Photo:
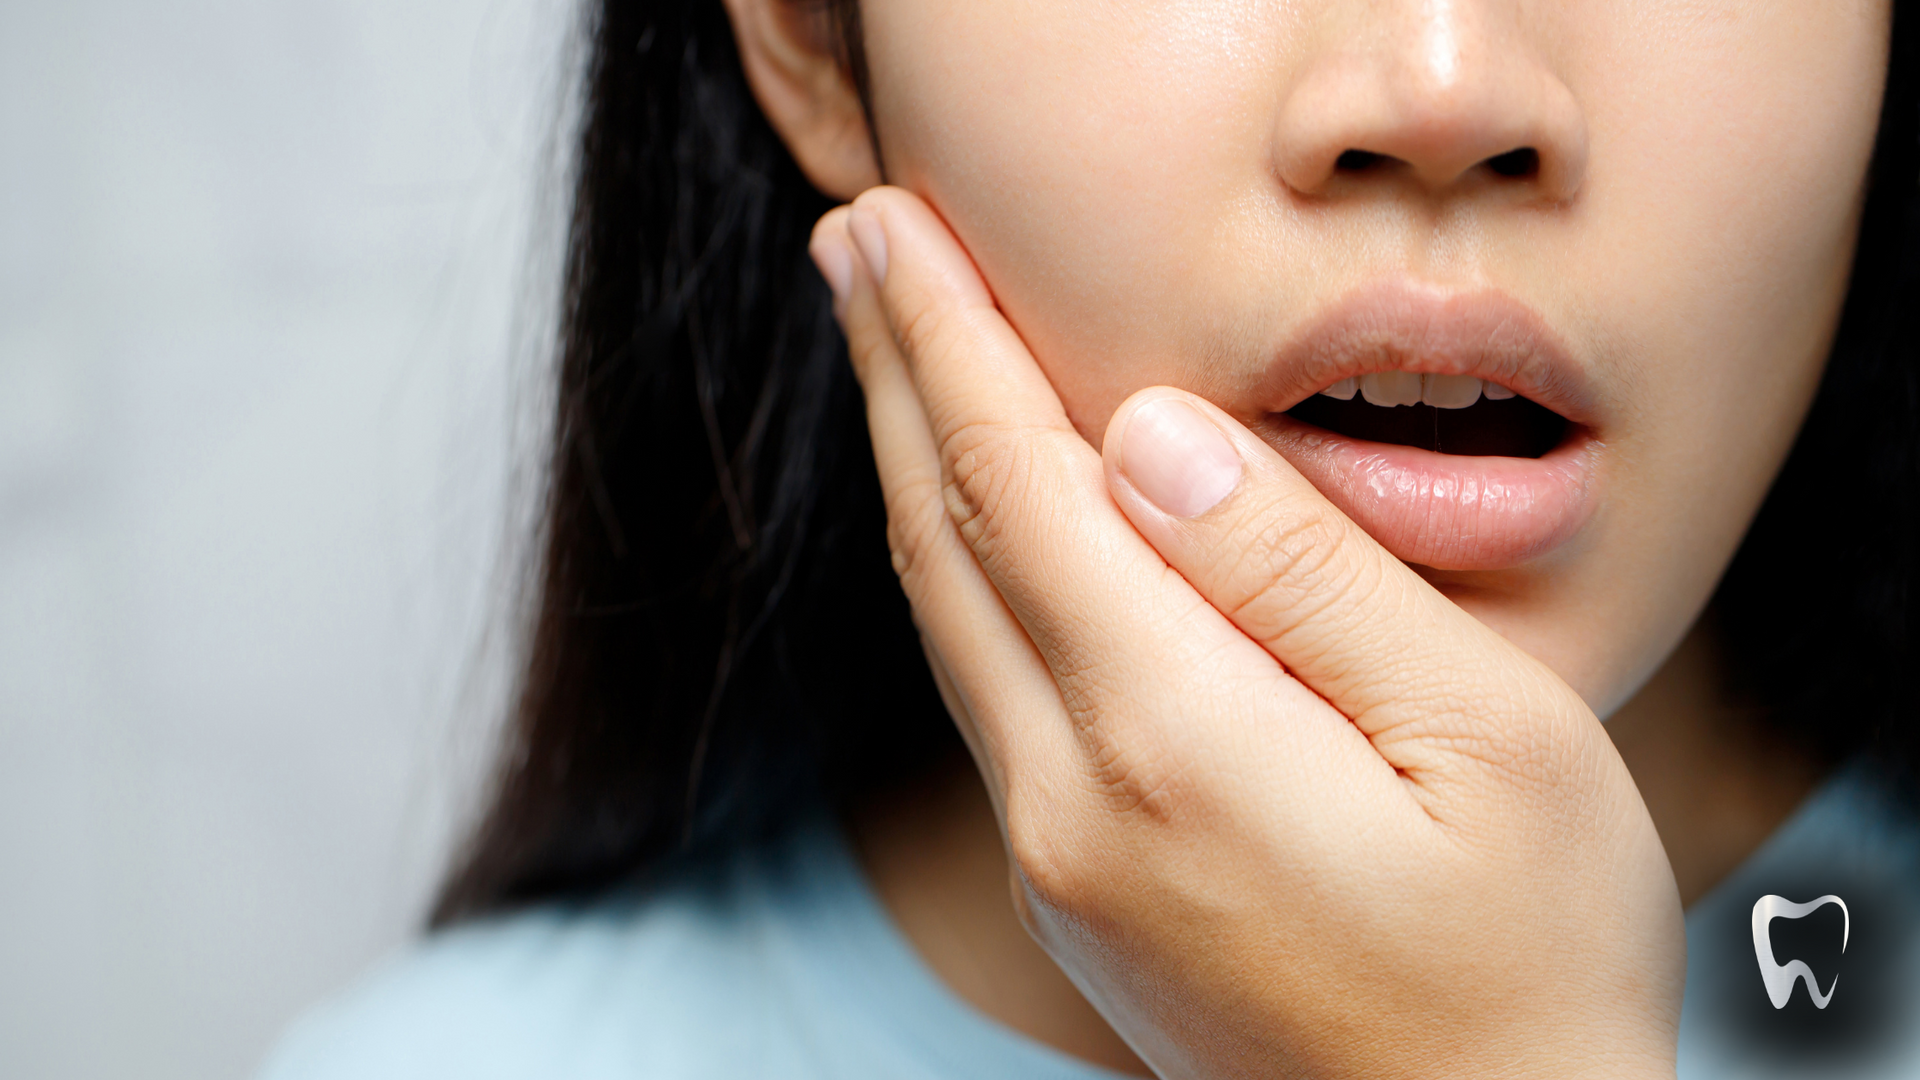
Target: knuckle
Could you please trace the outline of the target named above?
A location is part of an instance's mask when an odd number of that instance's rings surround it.
[[[1142,720],[1141,712],[1159,710],[1140,695],[1126,693],[1116,688],[1116,673],[1103,669],[1101,660],[1092,658],[1078,667],[1056,671],[1064,705],[1084,755],[1083,783],[1096,802],[1120,825],[1169,826],[1181,819],[1200,797],[1199,786],[1192,782],[1191,765],[1163,724]]]
[[[1217,547],[1231,560],[1217,579],[1215,605],[1254,639],[1270,644],[1284,641],[1293,631],[1331,610],[1364,604],[1380,589],[1380,574],[1370,571],[1371,560],[1354,557],[1350,528],[1330,506],[1301,505],[1295,501],[1264,506],[1242,518],[1227,541]]]
[[[893,334],[916,363],[936,363],[948,359],[956,349],[964,350],[964,344],[978,338],[977,313],[965,306],[932,302],[924,297],[913,297],[890,307],[890,318]]]
[[[1009,790],[1007,805],[1007,844],[1013,873],[1027,901],[1054,915],[1067,915],[1082,908],[1086,902],[1089,864],[1080,844],[1071,842],[1065,816],[1044,793],[1021,790],[1017,785]],[[1035,913],[1022,903],[1024,919],[1030,932],[1036,930]]]
[[[1166,826],[1174,823],[1187,799],[1188,785],[1182,768],[1168,754],[1137,745],[1138,739],[1124,741],[1109,736],[1091,747],[1089,776],[1094,791],[1110,813],[1127,824]]]
[[[1416,771],[1432,775],[1467,774],[1492,782],[1495,788],[1524,798],[1543,797],[1552,804],[1555,792],[1591,771],[1595,738],[1584,727],[1579,708],[1569,708],[1567,702],[1526,693],[1524,680],[1497,669],[1461,679],[1459,671],[1445,686],[1431,678],[1392,707],[1403,717],[1383,734],[1396,744],[1395,756]]]
[[[1455,756],[1498,778],[1508,790],[1523,794],[1544,794],[1558,789],[1571,778],[1586,772],[1577,763],[1583,741],[1562,714],[1542,714],[1511,701],[1461,702],[1466,720],[1445,744]]]
[[[937,305],[918,303],[892,306],[889,315],[894,334],[911,355],[923,356],[940,340],[941,331],[946,324],[944,315]]]
[[[940,541],[942,531],[949,526],[943,507],[940,480],[929,470],[917,470],[898,479],[887,491],[885,497],[888,546],[893,569],[909,597],[915,597],[927,564]]]
[[[941,452],[949,477],[944,498],[951,518],[964,539],[983,555],[1005,523],[1014,517],[1036,485],[1055,432],[1014,424],[981,421],[957,425],[942,438]]]
[[[1090,754],[1091,766],[1081,781],[1046,790],[1023,790],[1020,784],[1010,784],[1007,801],[1006,836],[1018,910],[1029,932],[1041,937],[1040,928],[1076,927],[1084,930],[1106,924],[1134,902],[1129,893],[1157,861],[1155,854],[1175,835],[1168,831],[1177,817],[1185,813],[1190,787],[1188,776],[1165,755],[1146,753],[1126,754],[1111,750]]]
[[[1510,733],[1484,724],[1484,716],[1456,703],[1452,705],[1430,705],[1421,718],[1408,724],[1401,741],[1403,746],[1416,747],[1425,752],[1422,756],[1437,765],[1444,763],[1453,766],[1463,762],[1498,773],[1507,773],[1523,766],[1535,754],[1527,739],[1514,739]]]
[[[1017,920],[1028,935],[1038,941],[1044,941],[1048,928],[1041,916],[1039,903],[1029,891],[1023,878],[1017,871],[1009,874],[1009,881],[1012,903]]]
[[[872,328],[855,326],[846,335],[850,362],[856,374],[863,383],[889,359],[889,354],[894,351],[894,344],[883,332],[873,332]]]

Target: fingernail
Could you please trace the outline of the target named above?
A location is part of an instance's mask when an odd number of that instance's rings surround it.
[[[887,271],[887,244],[885,230],[877,215],[867,208],[855,205],[849,214],[848,226],[854,242],[859,248],[868,270],[876,285],[884,285]]]
[[[851,289],[853,269],[851,252],[843,239],[824,233],[814,238],[808,250],[820,272],[832,291],[836,314],[844,307]]]
[[[1156,399],[1139,406],[1129,420],[1122,442],[1121,470],[1141,493],[1166,513],[1183,518],[1194,517],[1214,507],[1236,488],[1242,472],[1242,462],[1234,447],[1220,429],[1192,407],[1178,400]]]

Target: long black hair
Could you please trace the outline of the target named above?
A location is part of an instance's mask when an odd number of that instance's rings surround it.
[[[910,777],[960,750],[928,672],[884,544],[884,513],[860,403],[824,286],[804,252],[812,224],[831,204],[808,184],[750,96],[721,0],[598,0],[592,6],[558,358],[558,395],[526,663],[491,802],[433,909],[435,925],[544,898],[588,893],[684,853],[712,852],[774,834],[810,805],[851,800],[878,784]],[[1914,27],[1896,17],[1893,60],[1852,287],[1829,371],[1797,445],[1713,602],[1740,674],[1782,729],[1827,756],[1868,748],[1897,763],[1915,758],[1913,623],[1920,424],[1920,97],[1913,82]],[[865,84],[855,0],[815,0],[840,29],[850,73]]]

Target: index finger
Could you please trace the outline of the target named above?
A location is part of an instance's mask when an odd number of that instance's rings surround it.
[[[1051,384],[996,305],[967,253],[928,205],[900,188],[876,188],[855,200],[847,226],[880,290],[886,326],[868,347],[897,352],[910,373],[937,452],[946,508],[958,534],[1039,647],[1083,718],[1095,715],[1106,698],[1147,696],[1174,680],[1156,677],[1170,656],[1213,649],[1237,632],[1200,600],[1138,535],[1108,495],[1098,454],[1072,425]]]
[[[1099,780],[1121,792],[1161,790],[1168,775],[1205,759],[1208,768],[1245,771],[1265,789],[1312,806],[1359,783],[1382,785],[1393,774],[1346,719],[1294,679],[1182,578],[1127,520],[1107,490],[1099,455],[1070,423],[1057,395],[1018,335],[1000,314],[971,260],[931,208],[899,189],[877,189],[861,196],[848,216],[848,227],[884,296],[865,293],[848,310],[849,344],[870,368],[881,358],[908,368],[944,479],[944,496],[955,530],[1045,660]],[[870,324],[873,298],[883,300],[884,325]],[[976,717],[987,728],[1021,717]],[[939,638],[947,621],[935,615],[930,622]]]

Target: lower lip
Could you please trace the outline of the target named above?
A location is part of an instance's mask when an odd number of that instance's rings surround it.
[[[1593,506],[1595,439],[1576,427],[1560,445],[1539,459],[1446,455],[1418,448],[1351,439],[1300,422],[1283,414],[1271,414],[1260,428],[1269,443],[1350,518],[1402,561],[1444,570],[1489,570],[1513,567],[1545,554],[1568,540],[1588,518]]]

